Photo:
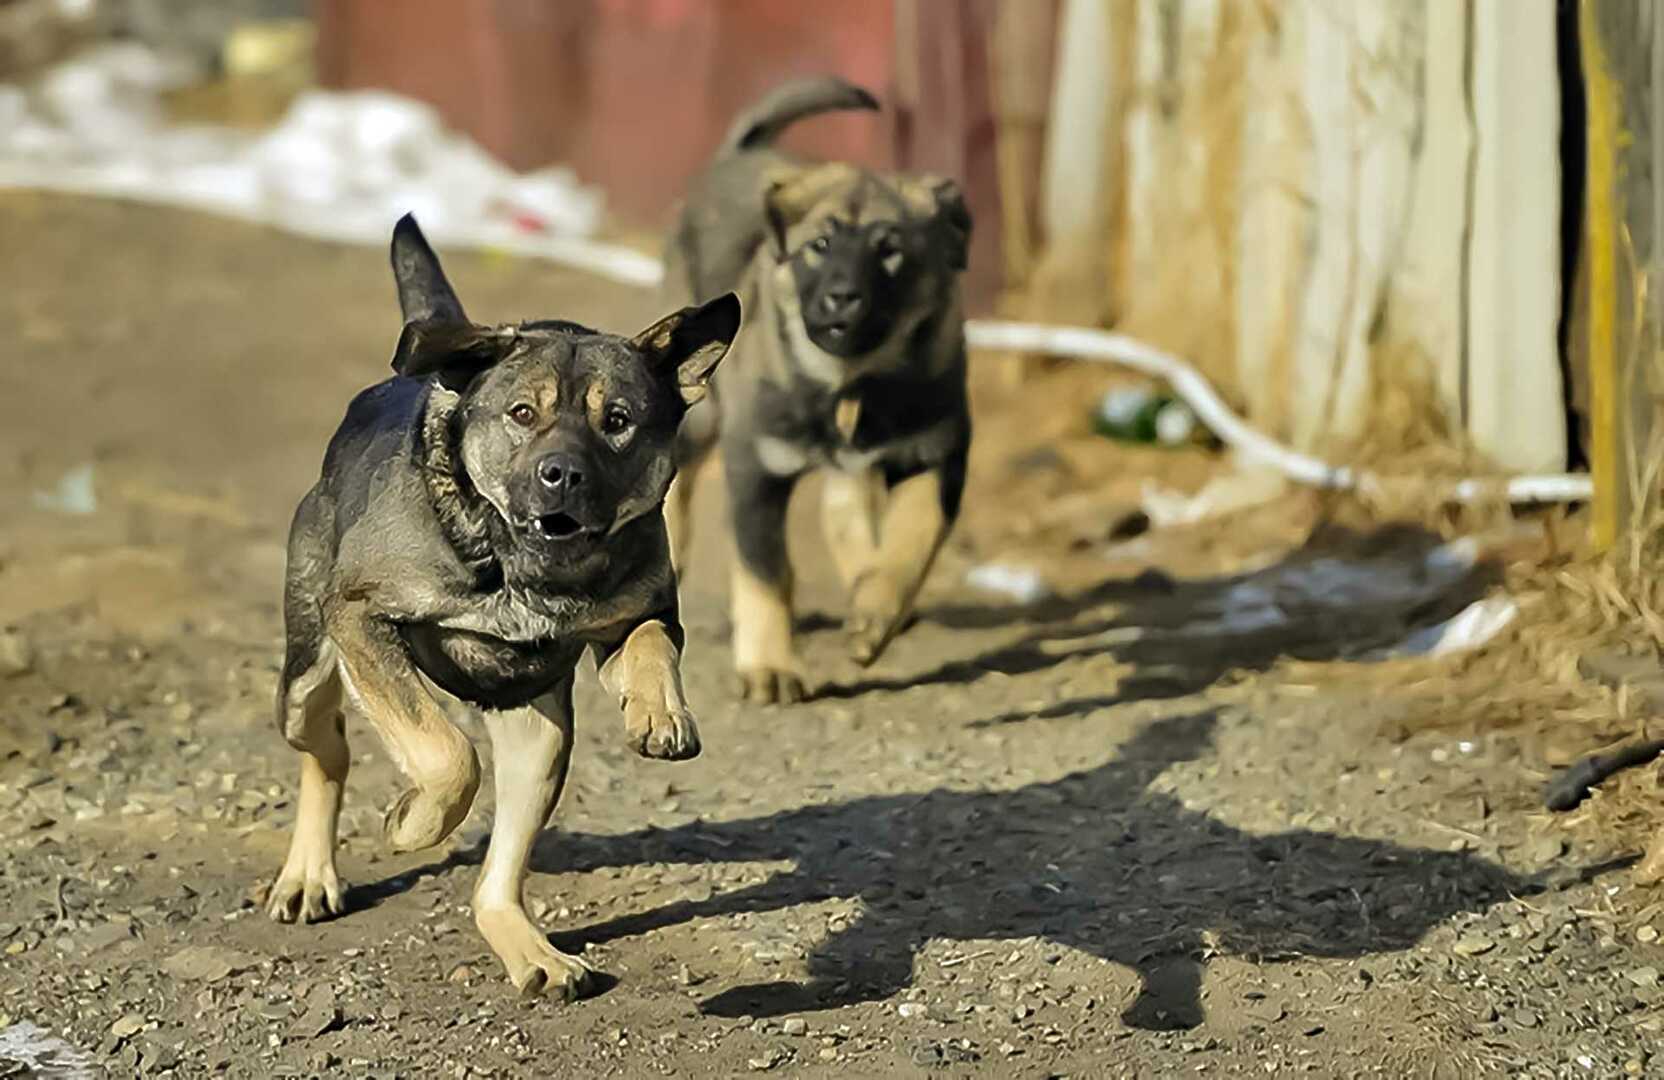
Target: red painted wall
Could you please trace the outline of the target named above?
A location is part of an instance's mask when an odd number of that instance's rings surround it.
[[[432,103],[451,124],[518,169],[561,161],[606,191],[612,212],[639,225],[662,226],[690,176],[703,164],[736,112],[788,77],[835,72],[875,91],[887,106],[882,115],[827,116],[807,121],[787,135],[786,145],[809,155],[942,172],[965,183],[978,222],[973,262],[975,294],[988,295],[998,266],[998,210],[986,41],[993,0],[837,0],[836,4],[767,0],[317,0],[319,78],[327,87],[381,87]]]

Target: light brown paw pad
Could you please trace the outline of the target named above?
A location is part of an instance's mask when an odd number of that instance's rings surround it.
[[[895,617],[855,613],[847,619],[846,630],[848,650],[853,660],[863,666],[871,665],[881,656],[900,629],[901,620]]]
[[[581,960],[556,953],[557,959],[542,961],[521,974],[519,978],[511,978],[521,999],[548,997],[569,1004],[587,995],[593,987],[592,971]]]
[[[674,761],[688,760],[699,755],[702,746],[696,722],[691,712],[685,709],[678,710],[631,701],[625,705],[625,730],[627,744],[640,756],[651,759]]]
[[[281,923],[317,923],[342,914],[345,909],[343,899],[344,890],[334,870],[292,874],[284,872],[267,888],[266,909],[270,918]]]
[[[383,838],[393,851],[401,853],[419,850],[436,846],[449,836],[465,819],[472,803],[474,791],[470,789],[463,794],[439,798],[420,788],[411,788],[399,793],[383,815]]]
[[[738,672],[739,694],[747,703],[762,705],[798,703],[808,699],[808,689],[802,677],[793,672],[771,669]]]

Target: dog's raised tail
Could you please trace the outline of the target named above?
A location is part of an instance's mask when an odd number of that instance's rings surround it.
[[[835,76],[823,76],[795,80],[781,85],[736,117],[721,145],[719,154],[724,155],[768,145],[786,128],[800,119],[826,112],[850,110],[876,111],[880,106],[876,98],[866,90]]]

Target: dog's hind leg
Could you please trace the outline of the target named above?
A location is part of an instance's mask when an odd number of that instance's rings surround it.
[[[486,712],[482,717],[492,739],[496,806],[491,836],[480,877],[472,897],[476,925],[505,967],[510,980],[524,994],[548,993],[571,1002],[586,988],[592,972],[583,961],[556,950],[524,910],[523,889],[534,841],[551,817],[565,783],[573,743],[572,684],[570,679],[530,708]]]
[[[278,700],[279,723],[287,740],[301,755],[301,773],[297,815],[287,859],[268,893],[268,914],[277,921],[312,923],[343,912],[342,891],[335,864],[338,819],[350,758],[344,731],[343,701],[336,650],[328,640],[298,642],[291,639],[291,651],[298,647],[310,653],[310,663],[301,658],[298,673],[287,664]]]
[[[329,633],[340,653],[346,693],[354,711],[372,725],[399,767],[414,784],[393,801],[384,818],[384,834],[395,851],[410,851],[436,845],[462,823],[472,805],[480,779],[480,765],[473,746],[427,690],[394,628],[356,603],[345,603],[330,613]]]

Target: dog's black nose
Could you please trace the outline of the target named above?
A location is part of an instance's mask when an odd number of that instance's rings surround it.
[[[544,456],[539,462],[537,468],[538,475],[542,483],[551,490],[571,492],[581,487],[584,481],[583,465],[575,455],[557,452]]]
[[[858,313],[864,303],[864,298],[860,291],[848,286],[833,285],[827,287],[822,294],[822,305],[828,315],[835,316],[849,316]]]

